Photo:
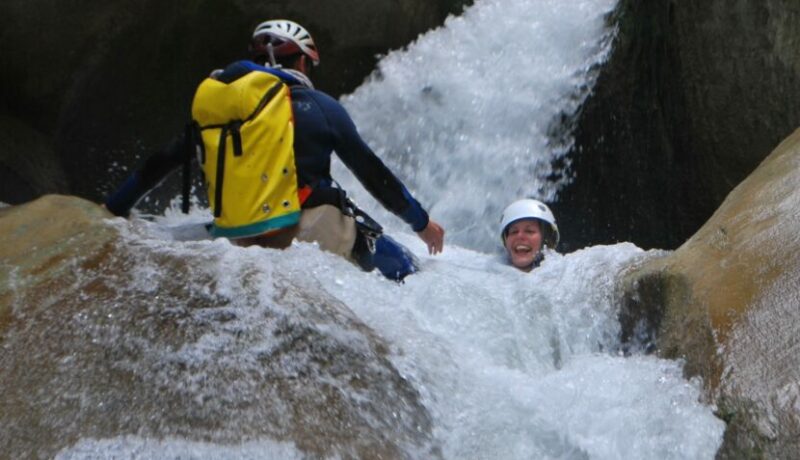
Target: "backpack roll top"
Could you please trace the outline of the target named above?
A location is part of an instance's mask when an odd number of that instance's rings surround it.
[[[265,71],[252,70],[232,81],[226,82],[207,77],[199,86],[192,105],[192,117],[200,128],[199,159],[206,178],[209,200],[214,216],[212,235],[234,238],[254,236],[294,225],[299,222],[300,206],[293,146],[294,140],[294,128],[289,87],[276,76]]]

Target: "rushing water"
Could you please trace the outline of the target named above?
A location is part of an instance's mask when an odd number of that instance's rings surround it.
[[[270,269],[303,272],[348,307],[391,345],[391,362],[415,385],[432,417],[434,435],[446,459],[619,458],[712,458],[721,442],[724,424],[713,415],[713,408],[700,402],[700,383],[683,379],[681,363],[640,355],[624,357],[619,352],[615,278],[633,260],[653,256],[630,244],[589,248],[565,255],[551,253],[540,268],[527,275],[508,267],[499,254],[495,225],[501,208],[510,200],[528,194],[552,200],[566,179],[552,169],[553,160],[562,156],[570,139],[552,129],[561,114],[572,113],[591,88],[593,67],[606,57],[612,32],[604,27],[604,17],[614,5],[614,0],[477,0],[476,5],[402,51],[384,57],[375,76],[345,100],[364,136],[446,228],[448,246],[440,257],[425,256],[423,244],[401,224],[379,211],[339,165],[335,173],[346,188],[353,190],[361,204],[380,217],[396,237],[419,255],[423,270],[400,285],[363,271],[308,244],[297,244],[283,252],[265,250],[264,262]],[[59,454],[63,458],[302,458],[293,445],[264,440],[227,447],[173,438],[158,440],[127,437],[112,439],[84,439]],[[186,217],[170,210],[154,224],[146,224],[141,242],[171,240],[164,228],[206,216],[197,214]],[[235,264],[237,247],[229,246],[228,263]]]
[[[493,249],[497,240],[496,227],[502,207],[525,194],[547,200],[555,198],[559,189],[568,179],[553,162],[564,157],[572,139],[560,130],[561,116],[573,114],[590,90],[596,66],[607,57],[614,31],[604,27],[605,15],[614,7],[615,0],[497,0],[479,1],[461,16],[449,18],[444,27],[422,36],[406,50],[385,56],[372,78],[344,101],[368,142],[404,180],[435,218],[447,224],[449,242],[484,251]],[[341,167],[337,176],[360,197],[366,195]],[[397,220],[371,207],[387,224],[393,225]],[[358,200],[368,206],[373,202],[365,198]]]

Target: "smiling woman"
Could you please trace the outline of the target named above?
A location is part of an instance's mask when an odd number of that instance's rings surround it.
[[[501,217],[501,238],[508,255],[509,262],[515,267],[524,271],[529,271],[538,266],[544,258],[542,250],[544,246],[555,250],[559,240],[559,234],[555,219],[551,211],[544,203],[531,199],[521,199],[510,204],[504,211]]]

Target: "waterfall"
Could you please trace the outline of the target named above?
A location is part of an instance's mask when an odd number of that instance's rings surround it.
[[[343,100],[365,139],[402,179],[434,217],[448,229],[448,242],[485,251],[495,247],[500,212],[512,200],[527,196],[549,201],[555,199],[559,188],[570,179],[563,169],[569,160],[563,157],[573,142],[560,123],[575,112],[592,87],[596,68],[608,56],[614,31],[606,27],[605,18],[617,2],[610,0],[549,1],[508,0],[500,1],[478,1],[460,17],[449,17],[444,26],[420,37],[406,49],[394,52],[382,59],[371,79]],[[341,166],[334,175],[383,221],[393,228],[398,221],[376,208]]]

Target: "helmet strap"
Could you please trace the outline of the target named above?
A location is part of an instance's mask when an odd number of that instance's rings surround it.
[[[535,257],[533,262],[531,268],[536,268],[541,264],[544,259],[544,254],[542,250],[540,250]]]
[[[268,58],[272,68],[279,68],[274,55],[274,48],[271,42],[268,42],[266,46],[268,54]]]

